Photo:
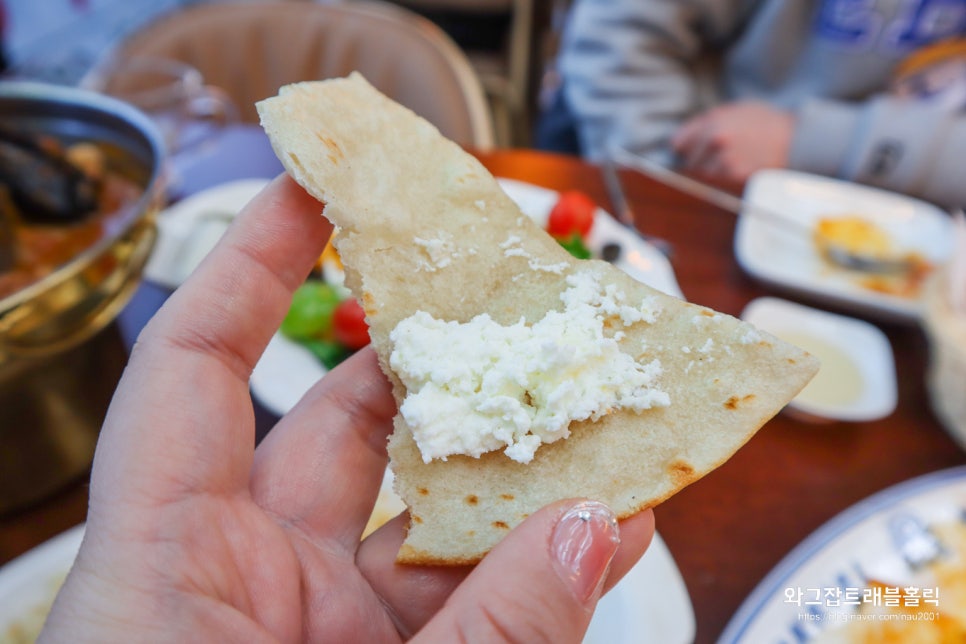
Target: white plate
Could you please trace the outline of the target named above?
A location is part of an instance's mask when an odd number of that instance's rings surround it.
[[[250,381],[252,392],[264,407],[279,416],[284,415],[326,372],[325,367],[306,349],[276,333],[254,370]],[[608,243],[618,243],[623,250],[615,265],[636,279],[673,296],[683,298],[669,261],[655,248],[617,222],[611,215],[598,207],[587,244],[592,253],[597,257]],[[543,226],[559,194],[555,191],[515,180],[498,179],[505,191],[519,206],[522,211]]]
[[[695,630],[695,618],[685,584],[663,539],[656,533],[644,556],[599,603],[584,639],[584,644],[683,644],[693,641]],[[379,494],[376,515],[381,523],[405,510],[404,502],[392,491],[392,471],[387,470]]]
[[[639,281],[678,298],[684,298],[667,258],[653,246],[627,229],[605,210],[598,208],[595,214],[594,223],[587,240],[587,245],[595,257],[600,257],[603,249],[609,242],[621,245],[622,253],[614,265]],[[549,214],[559,195],[557,191],[514,180],[500,178],[499,183],[508,196],[515,201],[522,211],[544,228]]]
[[[869,421],[885,417],[894,411],[897,401],[895,366],[891,345],[880,329],[864,321],[823,311],[776,298],[765,297],[752,301],[741,314],[742,319],[812,353],[824,363],[813,381],[788,405],[811,416],[850,421]]]
[[[916,521],[926,526],[963,520],[963,510],[966,506],[966,467],[957,467],[916,478],[886,489],[849,508],[821,527],[787,555],[759,584],[740,607],[720,637],[720,644],[775,642],[806,642],[842,623],[844,618],[854,611],[854,606],[834,606],[835,600],[825,597],[825,591],[839,589],[843,597],[861,595],[868,586],[867,579],[874,578],[896,586],[915,584],[915,574],[902,555],[894,537],[896,522]],[[803,591],[802,606],[797,604],[798,590]]]
[[[684,583],[663,540],[656,534],[644,556],[616,587],[601,600],[584,640],[585,644],[684,644],[693,640],[695,629],[693,610]],[[44,543],[0,568],[0,642],[17,629],[18,634],[37,634],[56,594],[75,558],[83,537],[84,526],[80,525]],[[384,515],[393,516],[403,509],[402,503],[391,490],[391,478],[386,476],[376,506],[383,507]]]
[[[913,321],[918,319],[920,306],[917,299],[876,292],[861,285],[853,274],[831,266],[819,256],[809,234],[819,218],[839,214],[866,217],[882,228],[906,251],[915,251],[934,264],[945,262],[951,254],[951,218],[940,209],[921,200],[859,184],[789,170],[766,170],[755,173],[746,187],[744,196],[746,201],[799,222],[803,229],[745,212],[738,219],[734,243],[737,261],[746,272],[762,281],[823,302],[835,304],[863,314],[894,320]]]
[[[158,239],[144,271],[145,278],[168,288],[177,288],[214,246],[237,213],[262,189],[269,183],[268,179],[257,178],[232,181],[192,195],[162,211],[158,217]]]
[[[0,567],[0,641],[34,641],[52,604],[54,598],[73,563],[83,537],[84,525],[79,525],[47,541],[15,559]]]
[[[584,644],[684,644],[694,641],[696,624],[692,606],[684,583],[669,550],[659,534],[655,533],[653,540],[644,556],[611,591],[601,599],[584,639]]]

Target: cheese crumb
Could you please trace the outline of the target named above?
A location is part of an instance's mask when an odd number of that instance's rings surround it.
[[[454,259],[459,257],[452,235],[444,232],[439,238],[427,239],[416,237],[414,240],[414,244],[423,250],[429,261],[419,261],[419,269],[435,272],[437,270],[451,265]]]
[[[509,235],[506,240],[499,245],[502,250],[505,257],[520,257],[528,260],[528,267],[534,271],[542,271],[556,274],[563,275],[569,267],[568,262],[563,262],[547,264],[541,262],[532,256],[533,255],[522,247],[522,240],[517,235]]]
[[[747,328],[744,332],[739,339],[739,342],[744,345],[753,344],[758,342],[761,340],[761,336],[757,329],[753,328]]]
[[[569,266],[567,262],[563,262],[551,264],[543,264],[536,260],[531,258],[528,264],[531,270],[538,271],[544,271],[561,275],[566,271]]]
[[[621,351],[617,340],[605,334],[605,320],[619,319],[623,325],[654,321],[659,313],[655,298],[646,298],[635,308],[615,288],[601,288],[597,277],[587,272],[567,276],[568,289],[561,294],[564,310],[550,312],[530,326],[523,319],[504,327],[484,313],[465,323],[438,320],[422,310],[401,321],[391,333],[392,351],[389,364],[409,391],[399,410],[410,427],[425,462],[460,454],[478,457],[483,453],[502,449],[510,459],[523,463],[531,461],[538,446],[568,437],[571,421],[596,420],[620,408],[638,412],[671,404],[669,395],[655,387],[663,368],[657,359],[643,365]]]

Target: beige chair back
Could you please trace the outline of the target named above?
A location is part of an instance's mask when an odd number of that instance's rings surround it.
[[[242,121],[258,122],[254,102],[277,93],[280,86],[294,82],[343,76],[354,70],[361,72],[376,88],[435,124],[444,135],[463,145],[488,150],[493,144],[493,123],[480,81],[460,48],[435,24],[401,7],[377,1],[362,1],[349,3],[277,2],[200,4],[168,14],[126,39],[110,57],[114,61],[133,56],[159,57],[179,60],[198,68],[207,84],[221,88],[239,105]]]

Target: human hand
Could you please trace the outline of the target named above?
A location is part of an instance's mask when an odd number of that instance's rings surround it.
[[[318,202],[282,175],[243,210],[218,246],[148,324],[137,342],[102,429],[92,473],[86,534],[75,564],[56,601],[40,641],[398,641],[415,635],[421,641],[580,641],[602,590],[612,587],[642,555],[654,533],[653,514],[648,510],[620,523],[620,544],[610,511],[596,502],[562,501],[540,510],[511,532],[475,569],[401,566],[393,562],[404,535],[406,516],[399,516],[360,542],[387,463],[386,444],[396,406],[372,349],[363,349],[314,386],[254,450],[254,416],[247,382],[254,365],[283,318],[294,290],[304,279],[332,231]]]
[[[686,121],[672,137],[671,146],[679,157],[682,169],[726,183],[742,185],[755,171],[762,169],[786,167],[795,125],[794,115],[758,101],[742,101],[717,106]]]

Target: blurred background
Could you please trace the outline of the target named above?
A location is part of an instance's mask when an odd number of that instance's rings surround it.
[[[542,85],[553,80],[547,70],[554,53],[558,33],[570,0],[391,0],[396,4],[423,16],[440,26],[468,56],[483,85],[492,112],[497,146],[524,147],[529,145]],[[261,2],[309,2],[313,0],[0,0],[0,41],[2,45],[2,69],[5,78],[26,78],[68,85],[78,84],[113,47],[148,25],[177,10],[204,4],[223,4],[227,13],[233,4],[251,4]],[[300,53],[291,51],[294,62]]]

